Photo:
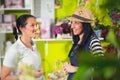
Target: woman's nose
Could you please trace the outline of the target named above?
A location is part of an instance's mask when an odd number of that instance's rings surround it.
[[[37,29],[37,25],[34,25],[34,29],[36,30]]]

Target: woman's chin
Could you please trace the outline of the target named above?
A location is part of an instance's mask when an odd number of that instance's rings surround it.
[[[74,33],[74,35],[79,35],[76,33]]]

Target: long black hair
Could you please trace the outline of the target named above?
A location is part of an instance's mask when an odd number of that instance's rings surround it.
[[[84,49],[87,43],[90,39],[92,35],[96,36],[92,28],[90,23],[82,23],[83,30],[84,34],[82,40],[82,41],[79,45],[78,42],[80,40],[79,35],[75,35],[74,36],[73,31],[71,28],[72,32],[73,44],[73,45],[70,51],[68,56],[72,56],[77,52],[79,52],[79,50],[82,51],[84,51]],[[79,57],[78,53],[77,56],[78,57]]]
[[[26,22],[28,18],[32,17],[35,18],[33,15],[27,14],[23,14],[25,15],[21,15],[16,21],[16,27],[13,27],[13,33],[15,37],[16,41],[18,39],[18,35],[17,30],[18,28],[18,32],[21,34],[22,34],[20,30],[20,27],[26,27],[24,26],[28,23]]]
[[[90,23],[82,23],[83,31],[84,33],[81,44],[80,43],[81,47],[84,47],[87,41],[91,39],[89,38],[93,35],[95,35],[95,34],[92,28]],[[72,31],[73,38],[73,42],[74,44],[78,44],[79,39],[80,41],[79,35],[74,35]]]

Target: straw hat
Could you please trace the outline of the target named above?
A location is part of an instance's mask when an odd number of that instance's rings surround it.
[[[71,17],[67,18],[71,21],[78,21],[88,23],[90,23],[94,21],[94,17],[91,11],[85,7],[81,8],[78,8]]]

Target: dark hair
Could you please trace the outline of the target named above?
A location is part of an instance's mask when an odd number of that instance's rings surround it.
[[[18,39],[17,28],[19,32],[21,34],[22,34],[20,30],[20,27],[26,27],[24,26],[28,23],[26,23],[27,19],[31,17],[36,18],[32,15],[28,14],[23,14],[25,15],[22,15],[19,17],[18,18],[16,21],[16,25],[17,29],[15,28],[13,28],[13,33],[15,37],[16,41]]]
[[[95,35],[95,34],[92,28],[90,23],[82,23],[84,35],[83,36],[82,41],[80,45],[81,45],[81,47],[85,46],[86,42],[89,40],[90,40],[91,35]],[[74,35],[73,33],[73,40],[74,44],[77,44],[79,40],[80,40],[79,35]]]

